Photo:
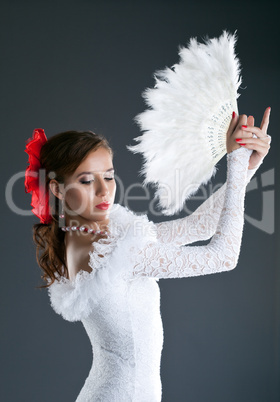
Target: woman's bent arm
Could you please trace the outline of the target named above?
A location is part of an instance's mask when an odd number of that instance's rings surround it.
[[[155,224],[157,232],[157,237],[160,242],[167,244],[171,244],[180,246],[193,243],[193,242],[210,239],[214,234],[216,230],[224,204],[227,181],[193,212],[193,213],[186,217],[181,218],[164,222],[156,223]],[[246,186],[249,182],[262,163],[262,160],[257,167],[253,169],[247,169]]]
[[[204,246],[179,246],[172,244],[164,244],[161,242],[150,242],[141,250],[134,248],[134,258],[136,258],[132,273],[133,277],[140,276],[147,276],[157,278],[174,278],[195,276],[230,270],[234,268],[237,264],[239,256],[244,224],[244,204],[247,180],[247,173],[250,155],[253,152],[245,148],[238,148],[227,155],[227,183],[224,200],[224,204],[218,222],[215,233],[208,245]]]

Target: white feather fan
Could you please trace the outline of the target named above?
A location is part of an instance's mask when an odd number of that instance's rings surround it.
[[[188,47],[179,47],[180,62],[172,67],[155,73],[156,84],[154,88],[149,88],[144,91],[143,96],[149,108],[134,118],[144,133],[134,139],[139,144],[126,147],[134,153],[142,153],[145,159],[140,174],[146,176],[142,184],[154,183],[157,187],[155,198],[159,197],[159,205],[164,215],[172,215],[183,208],[185,200],[189,199],[199,188],[202,184],[206,184],[216,172],[216,164],[226,153],[226,135],[234,110],[238,115],[237,100],[239,96],[237,91],[241,83],[240,70],[240,64],[235,54],[236,32],[232,35],[225,30],[219,38],[204,39],[205,44],[199,43],[195,38],[191,38]]]

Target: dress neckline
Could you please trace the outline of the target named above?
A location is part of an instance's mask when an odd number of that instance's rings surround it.
[[[130,257],[130,250],[137,244],[138,249],[148,241],[157,241],[157,233],[156,228],[153,222],[149,220],[146,214],[138,214],[134,212],[127,207],[114,203],[109,215],[108,232],[108,236],[92,243],[93,249],[88,252],[89,258],[88,265],[93,269],[90,272],[80,269],[73,279],[69,279],[64,276],[60,276],[55,272],[56,281],[51,285],[62,284],[70,291],[70,289],[76,291],[86,283],[99,281],[105,281],[110,282],[110,277],[113,277],[124,274],[122,272],[114,269],[114,265],[117,265],[116,260],[113,264],[110,258],[114,259],[113,252],[116,248],[116,255],[117,261],[124,258],[125,253]],[[117,245],[125,243],[123,248],[119,254]],[[123,262],[122,268],[126,265]],[[103,258],[98,256],[103,254]]]

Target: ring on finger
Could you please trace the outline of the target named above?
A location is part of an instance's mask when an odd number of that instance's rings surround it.
[[[257,137],[253,132],[253,134],[252,138],[257,138],[262,140],[266,140],[268,137],[269,140],[268,144],[270,144],[271,140],[271,136],[267,134],[263,137]]]

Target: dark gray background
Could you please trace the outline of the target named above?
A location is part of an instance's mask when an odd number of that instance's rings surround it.
[[[89,129],[106,136],[115,152],[114,166],[126,187],[142,180],[139,175],[142,158],[129,152],[126,148],[140,132],[132,118],[146,107],[140,93],[154,84],[153,71],[178,62],[178,46],[187,44],[190,37],[219,36],[224,28],[232,32],[237,29],[238,41],[236,51],[241,61],[243,81],[239,106],[240,113],[253,114],[259,127],[263,112],[267,106],[272,106],[270,131],[272,145],[269,153],[256,175],[257,189],[246,194],[246,215],[258,220],[262,218],[263,192],[275,191],[275,232],[270,234],[259,229],[246,220],[238,266],[231,272],[201,277],[159,281],[164,329],[164,344],[161,369],[164,402],[279,402],[279,232],[279,168],[276,157],[279,146],[279,23],[276,2],[240,1],[167,1],[118,1],[17,1],[1,2],[1,139],[1,181],[3,185],[1,202],[2,242],[1,286],[2,306],[1,401],[48,401],[67,402],[74,401],[86,378],[92,362],[90,343],[81,323],[69,323],[51,309],[46,290],[34,289],[42,283],[32,240],[32,224],[39,221],[36,217],[21,216],[11,211],[5,198],[6,183],[14,174],[25,171],[28,156],[24,151],[26,138],[32,137],[33,128],[44,128],[47,137],[69,129]],[[31,196],[24,193],[23,177],[13,186],[13,198],[19,207],[30,210]],[[226,177],[226,163],[224,157],[218,164],[219,170],[211,184],[224,182]],[[275,183],[262,189],[262,174],[272,169],[275,174]],[[128,206],[137,213],[147,210],[148,201],[134,202]],[[187,204],[192,211],[202,202],[194,199]],[[150,219],[156,221],[169,219],[155,217],[148,213]]]

